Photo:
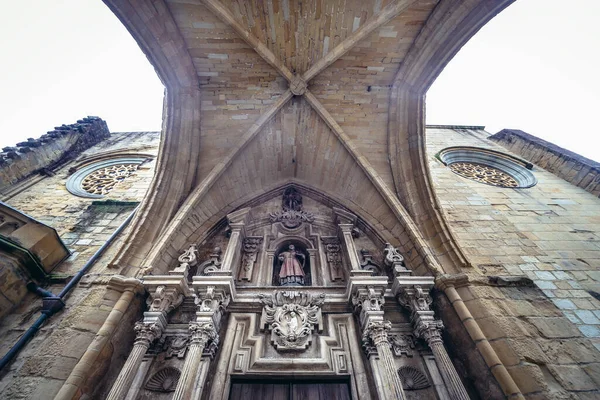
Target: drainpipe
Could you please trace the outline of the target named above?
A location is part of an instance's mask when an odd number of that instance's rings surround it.
[[[123,230],[130,222],[138,208],[137,206],[126,219],[111,235],[107,240],[92,256],[86,263],[68,283],[58,295],[55,295],[51,292],[41,288],[31,281],[27,286],[28,289],[42,297],[42,306],[41,315],[25,333],[21,337],[17,342],[0,360],[0,370],[1,372],[35,335],[42,326],[45,321],[62,309],[65,305],[63,300],[72,289],[95,263]]]

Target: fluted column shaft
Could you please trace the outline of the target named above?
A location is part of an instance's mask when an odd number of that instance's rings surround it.
[[[432,321],[432,323],[422,323],[416,329],[420,336],[424,338],[432,351],[437,365],[451,399],[454,400],[468,400],[470,399],[454,366],[452,363],[441,338],[440,326],[442,326],[441,321]]]
[[[197,379],[198,372],[203,350],[210,340],[216,340],[217,334],[213,325],[209,323],[200,324],[196,322],[192,322],[189,327],[191,335],[191,341],[181,374],[174,394],[171,400],[187,400],[191,398]],[[204,383],[200,382],[201,386]]]
[[[441,374],[452,399],[463,400],[469,400],[469,397],[446,351],[442,342],[441,341],[437,341],[429,345],[432,351]]]
[[[386,400],[397,399],[405,399],[401,381],[396,368],[387,333],[391,327],[389,321],[370,322],[365,332],[371,340],[377,349],[381,365],[385,374],[385,384],[384,391]]]
[[[121,400],[125,399],[134,378],[143,360],[143,358],[151,343],[161,334],[162,330],[157,324],[146,324],[142,322],[136,324],[135,328],[136,334],[136,339],[133,348],[112,387],[110,392],[107,397],[107,400]]]

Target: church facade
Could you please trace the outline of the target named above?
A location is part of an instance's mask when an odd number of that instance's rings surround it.
[[[511,1],[475,0],[360,1],[104,0],[137,41],[166,86],[163,132],[111,133],[102,118],[89,117],[8,148],[0,154],[0,338],[0,397],[14,399],[304,399],[594,399],[600,392],[600,165],[520,131],[504,130],[492,136],[479,126],[424,126],[424,97],[428,87],[461,45]]]

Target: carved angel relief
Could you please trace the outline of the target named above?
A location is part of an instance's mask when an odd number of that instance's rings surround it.
[[[261,318],[261,331],[270,330],[271,334],[271,341],[277,351],[305,351],[312,342],[312,334],[316,325],[318,333],[322,331],[322,321],[321,306],[324,302],[325,294],[315,295],[306,292],[290,291],[276,291],[270,296],[259,294],[259,299],[263,306],[263,310]]]
[[[400,357],[404,355],[408,357],[413,357],[413,350],[415,347],[415,341],[412,335],[390,335],[390,343],[393,352],[395,356]]]

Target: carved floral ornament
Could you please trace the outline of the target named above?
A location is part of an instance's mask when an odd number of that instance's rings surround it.
[[[261,318],[261,330],[269,329],[271,333],[271,340],[277,351],[299,351],[306,350],[312,341],[312,333],[317,325],[318,332],[322,330],[322,322],[321,307],[324,302],[325,294],[313,295],[307,292],[289,291],[275,291],[271,296],[259,294],[259,299],[263,306],[263,310]]]

